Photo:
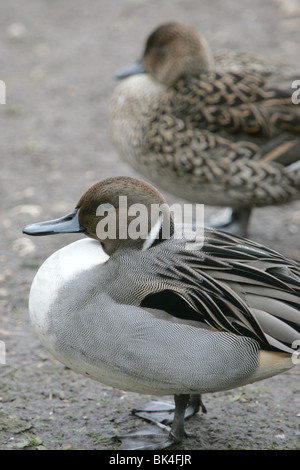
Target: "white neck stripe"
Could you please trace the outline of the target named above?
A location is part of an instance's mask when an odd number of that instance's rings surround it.
[[[161,214],[160,215],[157,222],[156,223],[151,229],[148,235],[148,237],[145,241],[143,245],[142,250],[144,251],[151,247],[158,235],[161,228],[163,218]]]

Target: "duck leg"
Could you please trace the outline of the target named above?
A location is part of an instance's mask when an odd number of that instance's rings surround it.
[[[243,237],[247,237],[247,229],[251,213],[251,208],[245,208],[237,209],[227,208],[219,212],[211,218],[206,224],[209,227],[229,233]]]
[[[202,398],[200,394],[193,394],[189,396],[188,408],[186,409],[185,418],[192,416],[201,410],[202,412],[206,414],[207,412],[206,408],[202,400]]]
[[[171,429],[170,433],[170,437],[173,439],[176,444],[182,441],[185,435],[184,425],[185,413],[188,404],[191,396],[184,394],[174,396],[175,403],[175,407],[174,420]]]
[[[145,410],[133,410],[133,414],[155,424],[157,426],[149,425],[120,437],[122,444],[119,450],[151,450],[167,448],[173,444],[181,442],[185,434],[184,427],[184,420],[196,414],[201,409],[206,414],[206,409],[202,402],[201,395],[195,395],[182,394],[174,396],[175,408],[169,403],[154,400],[148,403]]]

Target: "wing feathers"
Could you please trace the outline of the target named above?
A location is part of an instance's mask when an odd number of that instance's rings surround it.
[[[150,291],[143,300],[142,306],[152,308],[163,309],[174,316],[204,322],[213,328],[251,337],[256,339],[263,349],[267,349],[292,352],[292,342],[300,338],[300,267],[298,263],[256,243],[226,234],[206,229],[206,236],[202,250],[167,250],[166,257],[169,261],[167,269],[165,263],[159,262],[159,268],[155,268],[162,280],[160,291]]]

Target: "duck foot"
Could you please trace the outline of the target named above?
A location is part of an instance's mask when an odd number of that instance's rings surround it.
[[[144,409],[133,409],[131,413],[150,422],[166,424],[170,425],[174,420],[175,406],[171,403],[158,400],[150,400]],[[204,413],[208,413],[203,403],[200,395],[190,395],[187,408],[186,407],[184,418],[187,419],[197,413],[200,409]]]
[[[140,429],[131,432],[118,438],[122,443],[119,450],[147,450],[164,449],[182,441],[183,438],[186,434],[184,428],[184,420],[192,416],[200,410],[204,413],[207,412],[200,395],[179,395],[175,397],[175,408],[171,403],[154,400],[150,401],[143,410],[136,409],[132,410],[133,414],[155,424],[156,425],[149,425]],[[172,426],[167,426],[172,423]]]
[[[158,400],[151,400],[146,404],[145,408],[141,409],[133,409],[132,414],[148,421],[156,424],[160,423],[165,424],[172,424],[174,417],[174,412],[175,408],[173,404],[169,402],[166,402]]]
[[[121,441],[121,445],[117,450],[153,450],[164,449],[169,447],[175,443],[175,441],[170,434],[171,428],[160,423],[156,423],[156,426],[151,424],[143,427],[143,428],[130,432],[128,434],[120,436],[116,440]]]
[[[207,221],[205,225],[212,228],[223,231],[230,234],[245,237],[247,236],[247,229],[251,213],[251,208],[237,209],[227,208],[218,212]]]

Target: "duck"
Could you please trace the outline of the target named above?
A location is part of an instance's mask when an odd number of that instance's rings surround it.
[[[120,157],[140,175],[164,191],[184,200],[223,208],[206,224],[244,237],[248,236],[249,218],[254,208],[287,203],[299,199],[300,191],[300,109],[297,98],[299,91],[299,75],[290,67],[249,52],[236,51],[223,49],[212,53],[204,37],[190,26],[175,22],[167,22],[157,27],[147,38],[141,59],[117,72],[115,77],[121,81],[114,89],[108,105],[108,127],[111,140]]]
[[[139,430],[120,437],[122,449],[161,449],[180,444],[185,439],[185,420],[199,411],[207,412],[202,400],[203,394],[229,390],[283,373],[299,363],[297,349],[300,344],[300,267],[299,263],[253,241],[208,227],[191,225],[179,217],[158,190],[146,181],[126,176],[118,176],[102,180],[87,189],[70,213],[58,219],[29,224],[22,231],[30,237],[69,233],[81,234],[85,236],[61,248],[46,259],[36,273],[29,293],[29,313],[33,330],[45,348],[61,363],[78,373],[113,388],[157,397],[174,396],[175,409],[169,424],[162,423],[150,414],[161,410],[150,409],[147,418],[156,432],[145,433]]]

